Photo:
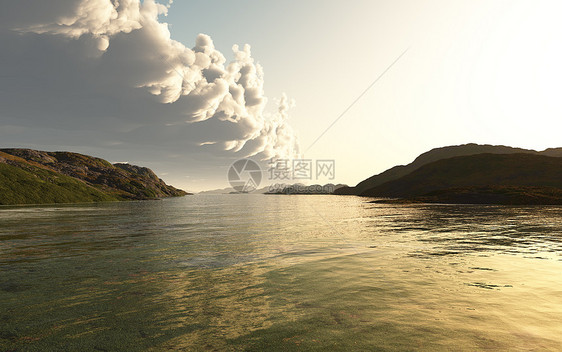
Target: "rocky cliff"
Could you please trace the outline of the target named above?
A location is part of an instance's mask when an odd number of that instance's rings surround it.
[[[112,164],[105,160],[81,154],[68,152],[49,152],[26,149],[0,149],[0,204],[24,204],[47,203],[104,201],[115,200],[136,200],[183,196],[189,193],[167,185],[148,168],[125,164]]]

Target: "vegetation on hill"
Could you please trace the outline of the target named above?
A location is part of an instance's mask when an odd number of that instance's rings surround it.
[[[372,176],[353,187],[346,187],[338,189],[334,194],[349,195],[361,195],[366,191],[390,181],[395,180],[407,175],[423,166],[436,161],[461,156],[467,156],[487,153],[492,154],[520,154],[520,153],[558,157],[562,157],[562,148],[553,148],[540,152],[532,150],[502,146],[470,144],[465,145],[451,146],[433,149],[420,155],[411,163],[407,165],[396,166],[377,175]]]
[[[149,169],[127,164],[119,164],[113,165],[107,161],[102,159],[75,153],[65,152],[46,152],[27,149],[1,149],[0,154],[0,204],[33,204],[106,201],[159,198],[186,195],[187,193],[166,184]]]
[[[483,186],[481,187],[475,187],[455,188],[437,191],[432,192],[424,196],[411,198],[414,202],[455,204],[492,204],[515,205],[562,205],[562,189],[553,187],[505,186]]]
[[[463,202],[483,203],[536,204],[541,203],[556,204],[562,192],[562,158],[545,156],[533,154],[478,154],[440,160],[425,165],[403,177],[382,184],[362,192],[361,196],[407,198],[417,200],[451,202],[456,203]]]
[[[22,168],[0,162],[0,205],[23,204],[58,203],[91,202],[110,201],[119,200],[114,196],[106,193],[71,177],[59,174],[51,171],[35,167],[30,165],[26,168]]]

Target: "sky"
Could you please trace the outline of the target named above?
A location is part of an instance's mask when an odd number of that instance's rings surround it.
[[[309,181],[354,184],[391,166],[410,163],[417,155],[436,147],[468,143],[499,144],[540,150],[550,147],[561,147],[562,111],[561,87],[562,77],[562,24],[558,19],[562,5],[555,1],[356,1],[309,0],[266,1],[189,1],[87,0],[0,0],[0,146],[74,151],[97,156],[113,162],[127,162],[150,167],[167,182],[190,191],[227,187],[227,169],[235,160],[248,157],[264,163],[271,158],[290,159],[335,160],[335,179],[322,178]]]

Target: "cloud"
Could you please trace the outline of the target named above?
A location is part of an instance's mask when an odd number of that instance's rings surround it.
[[[250,45],[232,47],[234,60],[228,63],[223,54],[215,48],[211,38],[203,34],[198,35],[192,48],[172,39],[166,23],[160,21],[170,7],[151,0],[82,0],[29,0],[1,1],[3,10],[0,16],[0,107],[0,138],[10,141],[6,131],[20,130],[19,139],[40,138],[42,128],[61,145],[80,143],[84,146],[129,148],[138,152],[144,148],[158,148],[169,153],[201,153],[220,158],[254,156],[264,159],[275,157],[291,157],[298,152],[297,137],[288,123],[288,112],[292,104],[286,96],[280,98],[277,111],[267,112],[268,100],[264,92],[264,70],[252,57]]]

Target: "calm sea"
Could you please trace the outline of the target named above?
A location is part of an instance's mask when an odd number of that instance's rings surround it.
[[[532,207],[369,204],[362,198],[329,196],[197,195],[178,199],[100,204],[27,207],[0,207],[0,351],[170,351],[307,350],[330,351],[372,350],[522,350],[560,350],[562,346],[562,207]]]

